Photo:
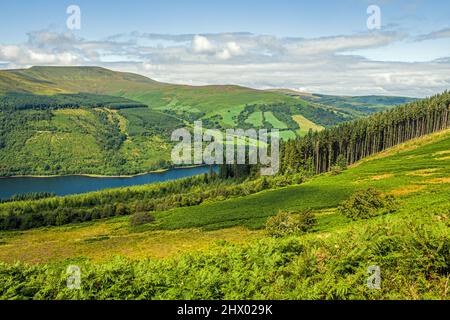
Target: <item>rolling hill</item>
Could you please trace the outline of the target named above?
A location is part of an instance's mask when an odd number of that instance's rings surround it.
[[[323,105],[335,107],[337,109],[350,114],[355,117],[367,116],[371,114],[389,109],[397,105],[409,103],[418,100],[414,98],[395,96],[381,96],[377,95],[363,96],[338,96],[301,92],[293,90],[280,89],[278,90],[271,90],[271,92],[278,92],[293,97]]]
[[[64,197],[46,196],[37,200],[22,199],[0,203],[0,297],[7,299],[326,299],[447,299],[450,258],[449,219],[450,207],[448,203],[450,166],[449,92],[428,99],[404,105],[394,110],[357,120],[298,139],[282,143],[281,165],[284,169],[276,176],[231,176],[225,171],[156,184],[107,190]],[[121,128],[121,123],[111,108],[55,108],[53,112],[99,112],[98,117]],[[66,285],[68,265],[76,265],[82,272],[81,290],[69,290]],[[381,284],[377,291],[368,286],[368,270],[381,269]],[[273,120],[274,112],[264,109],[252,117],[253,121]],[[349,144],[335,157],[330,146],[344,145],[348,138],[355,144]],[[117,140],[100,141],[110,148],[116,148]],[[304,161],[304,156],[319,150]]]
[[[197,86],[175,85],[160,83],[139,75],[113,71],[98,67],[33,67],[28,69],[0,71],[0,93],[19,92],[53,95],[64,93],[91,93],[100,95],[121,96],[148,105],[150,109],[177,115],[184,119],[197,118],[213,121],[217,121],[218,125],[226,127],[237,125],[236,117],[245,109],[246,105],[268,105],[275,110],[279,104],[288,104],[292,107],[309,112],[303,116],[314,116],[320,125],[333,125],[342,121],[345,114],[339,115],[326,108],[322,109],[301,100],[296,100],[281,94],[231,85],[217,86]],[[321,111],[328,113],[329,119],[322,119]],[[16,80],[10,83],[11,78]]]
[[[202,120],[204,127],[222,130],[229,128],[278,128],[283,138],[289,139],[304,135],[310,130],[318,130],[362,116],[372,111],[355,111],[339,106],[328,105],[309,99],[290,96],[280,92],[272,92],[236,86],[203,86],[199,87],[161,83],[140,75],[113,71],[98,67],[33,67],[28,69],[0,71],[0,176],[23,175],[79,174],[128,175],[169,167],[171,144],[169,140],[170,134],[175,128],[190,127],[195,120]]]

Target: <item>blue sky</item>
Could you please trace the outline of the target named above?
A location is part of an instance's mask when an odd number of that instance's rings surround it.
[[[282,1],[256,0],[199,1],[189,0],[139,1],[59,1],[55,0],[8,2],[2,0],[0,15],[0,68],[25,67],[38,64],[55,65],[100,65],[114,69],[137,72],[162,81],[191,84],[232,83],[261,88],[276,87],[288,87],[293,89],[340,94],[372,93],[418,95],[423,96],[435,93],[449,87],[450,27],[450,2],[442,0],[383,0],[379,1],[349,0]],[[66,26],[66,8],[73,3],[81,8],[81,30],[69,31]],[[372,4],[380,6],[382,25],[380,31],[371,31],[366,28],[367,7]]]
[[[1,4],[0,19],[0,30],[9,30],[0,34],[0,40],[11,42],[25,40],[27,31],[42,29],[52,25],[64,28],[66,19],[65,9],[72,4],[80,5],[83,15],[83,28],[79,34],[88,37],[104,37],[112,34],[135,31],[158,33],[213,33],[245,31],[260,34],[270,34],[280,36],[310,37],[329,36],[364,31],[367,17],[365,12],[368,5],[377,3],[382,9],[384,25],[397,25],[415,34],[426,33],[440,29],[450,27],[450,2],[443,0],[393,0],[389,1],[337,0],[294,1],[290,0],[196,0],[135,0],[127,1],[109,0],[79,1],[42,0],[40,1],[5,1]]]

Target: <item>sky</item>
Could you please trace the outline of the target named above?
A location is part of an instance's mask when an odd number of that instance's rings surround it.
[[[274,0],[172,0],[86,1],[74,0],[8,1],[0,0],[0,69],[24,68],[36,65],[74,65],[101,66],[119,71],[135,72],[163,82],[194,85],[219,84],[236,84],[260,89],[283,88],[324,94],[357,95],[377,94],[422,97],[432,95],[450,88],[450,0],[316,0],[312,1]],[[72,4],[80,9],[80,16],[66,11]],[[374,19],[373,5],[379,9],[379,19]],[[368,27],[368,21],[381,23],[376,28]],[[79,26],[72,24],[68,22],[80,22]]]

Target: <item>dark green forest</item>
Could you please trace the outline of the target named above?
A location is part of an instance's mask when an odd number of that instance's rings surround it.
[[[120,97],[87,93],[67,94],[45,95],[39,95],[30,93],[10,92],[0,96],[0,110],[46,110],[50,109],[77,108],[83,107],[92,108],[101,108],[103,107],[111,109],[144,108],[148,107],[141,103],[128,99]]]
[[[444,93],[422,100],[403,105],[388,111],[377,113],[369,117],[348,122],[320,132],[311,132],[305,137],[281,143],[281,165],[283,173],[298,172],[302,170],[309,170],[313,169],[315,173],[321,173],[329,171],[338,161],[340,157],[345,159],[347,164],[350,165],[364,158],[406,141],[450,127],[449,107],[450,103],[450,92]]]

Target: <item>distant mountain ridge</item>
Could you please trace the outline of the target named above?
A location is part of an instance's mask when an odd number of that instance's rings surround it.
[[[419,99],[416,98],[397,96],[368,95],[358,96],[347,96],[343,95],[341,96],[302,92],[289,89],[277,89],[271,91],[285,94],[292,97],[329,106],[332,106],[341,110],[344,110],[352,114],[357,117],[359,117],[388,109],[397,105],[408,103]]]

